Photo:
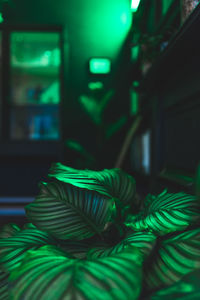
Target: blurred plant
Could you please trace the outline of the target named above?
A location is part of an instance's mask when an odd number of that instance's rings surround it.
[[[98,168],[98,165],[102,158],[104,151],[109,152],[108,145],[112,138],[121,134],[121,130],[126,126],[128,119],[127,115],[120,112],[120,116],[116,117],[112,120],[108,111],[113,105],[112,101],[114,96],[114,90],[111,89],[107,91],[104,91],[103,86],[98,83],[90,84],[89,89],[87,94],[84,94],[79,97],[79,102],[81,106],[86,114],[91,125],[89,126],[93,127],[93,134],[91,143],[93,147],[90,147],[90,144],[84,145],[77,139],[74,138],[66,140],[65,145],[67,148],[78,154],[78,157],[75,164],[78,168],[90,167],[91,168]],[[120,143],[120,137],[119,140]]]
[[[182,23],[183,23],[196,7],[199,3],[199,0],[181,0],[181,13]]]
[[[92,167],[95,165],[96,165],[96,159],[94,155],[92,154],[76,140],[72,139],[68,139],[65,143],[65,146],[69,149],[70,149],[75,152],[78,153],[79,157],[77,159],[76,164],[82,167],[82,164],[87,164],[87,166],[91,168]]]
[[[103,300],[166,299],[197,299],[198,291],[198,285],[195,280],[195,276],[200,274],[200,229],[199,225],[200,217],[200,204],[198,199],[194,196],[183,193],[172,194],[165,191],[158,196],[148,195],[143,204],[136,202],[135,181],[132,177],[119,169],[104,170],[102,171],[78,170],[56,163],[50,170],[50,182],[40,184],[40,192],[32,204],[26,205],[26,213],[28,218],[32,223],[25,224],[22,229],[14,224],[5,225],[0,232],[0,299],[29,300],[62,300],[66,299]]]
[[[151,66],[153,62],[157,59],[161,52],[161,45],[165,42],[164,35],[162,34],[138,34],[137,37],[134,42],[134,45],[139,47],[139,58],[143,75],[145,75],[145,74]]]
[[[101,86],[100,88],[96,88],[92,90],[90,90],[90,94],[88,95],[84,95],[80,96],[79,100],[84,109],[87,113],[88,115],[91,119],[97,126],[101,126],[104,121],[103,118],[103,114],[107,106],[111,100],[113,96],[114,92],[113,90],[109,90],[105,93],[102,94],[104,95],[100,95],[102,88]]]
[[[139,40],[138,43],[140,44],[141,48],[142,56],[143,60],[148,60],[152,62],[157,58],[160,52],[160,47],[159,47],[163,39],[163,35],[162,34],[152,35],[146,34],[142,34],[144,35],[141,35]]]

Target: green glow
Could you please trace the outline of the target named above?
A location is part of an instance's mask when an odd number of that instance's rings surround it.
[[[80,14],[79,20],[82,26],[83,33],[86,40],[90,41],[89,47],[91,53],[90,57],[94,56],[97,57],[112,57],[113,59],[117,58],[121,51],[124,42],[130,29],[132,21],[132,13],[130,7],[130,2],[126,0],[120,1],[108,0],[110,1],[101,1],[98,3],[95,1],[91,1],[87,0],[89,1],[84,1],[85,10],[92,11],[92,13],[88,13],[87,18],[87,22],[85,22],[85,18],[84,14]],[[88,48],[86,53],[85,49],[85,54],[88,55]],[[82,52],[84,53],[84,47]]]
[[[88,88],[91,90],[102,89],[103,87],[103,83],[99,81],[97,82],[89,82],[88,84]]]
[[[171,298],[168,299],[173,299],[169,296],[171,296],[175,297],[176,295],[171,294],[174,293],[188,293],[195,292],[195,287],[191,286],[193,285],[186,282],[184,282],[178,281],[180,282],[176,283],[169,287],[165,289],[159,291],[156,295],[161,297],[162,296],[166,297],[166,296]],[[166,299],[165,297],[164,299]]]
[[[13,110],[11,138],[20,140],[24,139],[37,140],[54,140],[59,138],[59,109],[58,105],[60,101],[60,79],[59,75],[60,71],[60,51],[59,47],[60,37],[60,32],[18,31],[11,33],[10,37],[11,59],[11,80],[13,93],[11,101],[17,105],[26,105],[29,110],[21,112],[17,110]],[[44,108],[43,104],[54,105],[50,110]],[[32,105],[36,106],[37,104],[39,110],[32,109]],[[23,120],[23,124],[21,124],[21,119]],[[27,130],[21,129],[27,127]]]
[[[139,87],[139,81],[133,81],[133,87],[137,87],[135,88]]]
[[[139,53],[139,46],[138,45],[133,47],[132,46],[131,53],[131,57],[134,62],[137,61]]]
[[[137,11],[140,1],[141,0],[132,0],[131,5],[131,9],[133,12]]]
[[[111,63],[109,59],[105,58],[92,58],[91,60],[90,58],[89,64],[89,68],[91,73],[96,74],[108,74],[110,72],[111,68]]]
[[[131,92],[131,115],[136,115],[138,113],[139,109],[138,92],[137,94],[134,90],[132,91]]]
[[[4,19],[2,15],[2,13],[0,13],[0,23],[3,23]]]
[[[45,104],[51,103],[52,104],[59,104],[60,100],[59,89],[60,91],[60,84],[58,80],[55,80],[53,83],[48,86],[42,94],[40,98],[40,103]]]
[[[44,56],[49,57],[51,56],[51,51],[45,51]]]
[[[60,66],[61,60],[61,56],[59,47],[59,41],[60,37],[58,33],[53,33],[55,32],[49,33],[45,32],[41,33],[37,32],[14,32],[11,36],[11,46],[12,56],[11,61],[13,67],[18,67],[29,68],[27,69],[33,68],[53,67],[55,71]],[[26,50],[29,49],[29,51]]]
[[[126,13],[123,13],[121,16],[121,20],[123,24],[126,24],[128,20],[128,17]]]

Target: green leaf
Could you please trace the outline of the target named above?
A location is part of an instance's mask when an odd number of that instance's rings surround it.
[[[123,115],[118,119],[118,120],[112,123],[107,126],[107,129],[105,133],[106,139],[108,140],[122,128],[127,122],[127,116]]]
[[[129,204],[134,201],[135,193],[135,182],[134,178],[119,169],[112,169],[108,170],[106,169],[102,171],[82,170],[78,170],[65,166],[60,163],[56,163],[51,167],[49,176],[78,187],[91,190],[107,196],[113,198],[118,198],[124,205]]]
[[[152,250],[154,246],[156,238],[157,237],[153,234],[149,232],[135,232],[131,231],[127,233],[125,238],[119,243],[111,247],[107,246],[109,245],[104,245],[91,249],[88,254],[88,258],[96,258],[109,256],[113,254],[119,253],[124,250],[128,246],[133,246],[137,248],[138,248],[144,257],[147,257]]]
[[[0,300],[7,300],[9,299],[8,286],[8,282],[9,284],[8,280],[9,274],[5,272],[1,269],[0,270]]]
[[[44,247],[36,251],[32,251],[28,254],[19,268],[12,273],[10,279],[12,288],[11,293],[11,299],[16,300],[28,299],[35,300],[58,300],[73,300],[77,299],[88,300],[130,300],[138,299],[141,285],[141,259],[140,255],[136,249],[127,249],[123,252],[108,257],[95,260],[78,260],[70,259],[52,249],[52,247]]]
[[[54,244],[55,242],[48,234],[37,229],[33,228],[31,229],[24,229],[20,231],[17,230],[13,236],[2,238],[0,240],[0,263],[3,270],[8,271],[8,272],[13,270],[14,269],[20,264],[26,253],[28,249],[36,249],[42,246],[49,244]]]
[[[148,230],[154,232],[159,235],[163,235],[167,233],[186,229],[190,225],[195,223],[200,220],[200,203],[196,197],[194,196],[183,193],[178,193],[174,194],[168,193],[163,193],[157,196],[150,195],[146,198],[144,210],[137,215],[128,217],[126,221],[126,225],[130,227],[134,230],[139,231],[147,229]]]
[[[11,223],[9,224],[7,224],[2,227],[0,231],[0,239],[3,238],[7,238],[15,235],[22,230],[20,228],[18,225]]]
[[[114,205],[114,200],[98,194],[94,192],[77,188],[68,184],[57,181],[56,182],[42,183],[40,193],[36,198],[34,202],[26,206],[26,212],[29,220],[39,228],[51,234],[58,239],[67,239],[80,240],[88,238],[96,234],[100,234],[111,217]]]
[[[95,124],[98,126],[100,126],[101,122],[101,115],[100,106],[97,100],[98,99],[92,98],[94,97],[89,97],[86,95],[81,95],[79,99],[79,101],[84,109],[85,111],[94,123]]]
[[[77,141],[75,140],[68,139],[65,143],[66,147],[67,147],[72,150],[78,153],[84,160],[86,162],[89,164],[94,164],[95,162],[95,157],[82,145]]]
[[[103,114],[108,104],[112,98],[114,91],[112,90],[108,90],[104,95],[99,98],[100,95],[98,96],[94,94],[92,95],[81,95],[79,99],[80,104],[81,104],[85,111],[94,123],[98,126],[103,126]]]
[[[42,232],[38,230],[31,224],[25,224],[23,231],[17,224],[7,224],[1,229],[0,234],[0,262],[1,266],[0,271],[0,300],[6,300],[10,299],[9,294],[9,272],[18,267],[22,260],[26,254],[27,250],[32,249],[36,249],[41,246],[52,243],[52,239],[47,236],[47,234]]]
[[[200,298],[200,290],[199,286],[200,278],[200,269],[199,269],[190,273],[185,276],[181,280],[169,287],[161,290],[154,294],[150,299],[153,300],[167,300],[171,299],[180,300],[199,300]]]
[[[71,254],[74,258],[81,259],[85,259],[86,257],[86,255],[89,250],[89,249],[91,246],[88,242],[84,241],[80,241],[64,240],[59,240],[57,244],[59,248],[63,250],[65,252]]]
[[[145,284],[150,290],[155,289],[159,289],[172,284],[178,281],[185,275],[195,269],[200,268],[200,227],[198,229],[187,231],[173,237],[167,239],[161,242],[161,245],[158,246],[157,251],[153,255],[149,257],[149,260],[146,265],[144,273],[145,277]]]

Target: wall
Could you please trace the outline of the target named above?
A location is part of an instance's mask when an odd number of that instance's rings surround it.
[[[120,68],[120,64],[124,67],[128,62],[127,58],[123,59],[124,52],[122,48],[126,39],[131,23],[130,0],[81,0],[77,1],[71,0],[59,0],[55,1],[39,0],[12,0],[12,2],[5,3],[3,9],[4,24],[19,24],[24,25],[28,24],[47,25],[61,25],[64,30],[64,112],[64,138],[71,137],[75,134],[79,134],[75,128],[76,124],[80,124],[86,121],[86,117],[80,108],[77,100],[80,95],[86,91],[88,82],[93,79],[88,72],[88,61],[91,56],[102,56],[109,57],[112,62],[112,69],[111,73],[108,77],[103,79],[108,87],[116,88],[120,82],[123,86],[124,75],[122,71],[116,78],[116,73]]]

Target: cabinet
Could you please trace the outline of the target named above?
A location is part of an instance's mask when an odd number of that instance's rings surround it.
[[[46,27],[32,26],[15,26],[1,25],[0,30],[0,108],[0,166],[1,170],[0,191],[0,205],[2,209],[2,214],[14,215],[21,214],[24,203],[36,195],[38,191],[38,183],[46,178],[51,163],[62,159],[62,119],[61,115],[62,111],[62,61],[62,29],[58,26],[50,26]]]

